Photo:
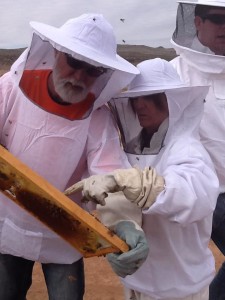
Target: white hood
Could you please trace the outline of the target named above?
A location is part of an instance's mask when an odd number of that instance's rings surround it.
[[[207,78],[213,77],[215,80],[218,74],[218,78],[225,77],[225,57],[223,56],[219,56],[214,54],[204,53],[200,51],[196,51],[192,49],[185,47],[179,45],[175,43],[173,39],[171,39],[171,42],[173,47],[176,51],[177,55],[179,55],[191,66],[197,70],[204,73]]]
[[[172,36],[171,41],[173,47],[176,51],[177,54],[187,62],[189,66],[193,67],[197,71],[204,73],[203,77],[204,76],[207,78],[213,77],[214,81],[216,79],[225,76],[225,56],[216,55],[207,47],[201,44],[197,37],[195,24],[194,21],[196,12],[195,11],[196,5],[205,5],[219,7],[225,7],[225,1],[223,0],[218,1],[204,0],[199,0],[197,1],[178,1],[179,3],[177,11],[176,23],[176,27]]]
[[[131,83],[128,91],[121,93],[118,97],[110,101],[111,105],[116,117],[121,130],[125,150],[127,149],[127,145],[141,132],[142,128],[139,123],[138,119],[131,106],[129,98],[140,96],[165,92],[167,99],[169,111],[169,124],[163,146],[165,146],[178,136],[198,136],[198,133],[201,117],[203,113],[203,101],[208,91],[208,87],[188,87],[183,84],[172,65],[162,59],[156,58],[156,59],[145,61],[136,66],[140,70],[141,74],[136,76],[136,77]]]

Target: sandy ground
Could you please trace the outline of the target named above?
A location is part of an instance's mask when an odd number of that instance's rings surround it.
[[[95,258],[91,258],[85,259],[86,288],[84,300],[123,300],[123,289],[121,284],[119,280],[113,272],[104,257],[99,257]],[[48,300],[47,292],[42,273],[40,265],[36,263],[34,270],[32,287],[30,289],[28,295],[27,300]],[[210,246],[214,254],[216,262],[216,269],[218,270],[219,267],[224,260],[223,256],[211,241]]]

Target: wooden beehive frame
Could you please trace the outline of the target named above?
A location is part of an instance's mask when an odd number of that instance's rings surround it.
[[[114,252],[124,252],[128,250],[128,245],[106,227],[92,215],[84,210],[43,178],[29,168],[0,145],[0,191],[17,204],[31,214],[83,254],[84,257],[99,256]]]

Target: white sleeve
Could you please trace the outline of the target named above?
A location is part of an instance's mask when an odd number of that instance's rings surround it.
[[[118,132],[114,121],[111,113],[108,107],[104,106],[95,111],[92,115],[88,134],[87,149],[88,167],[89,175],[102,174],[111,172],[119,168],[127,168],[131,167],[125,154],[121,146]]]
[[[144,214],[158,214],[163,215],[172,221],[180,223],[184,225],[190,223],[200,220],[209,215],[214,211],[219,191],[219,183],[212,163],[208,155],[200,144],[196,142],[190,143],[189,147],[170,148],[172,155],[167,158],[166,166],[161,174],[164,178],[165,182],[165,189],[160,193],[155,202],[149,209],[143,211]]]

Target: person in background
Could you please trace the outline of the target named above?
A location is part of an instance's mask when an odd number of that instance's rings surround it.
[[[114,170],[121,166],[125,167],[129,165],[121,149],[117,130],[109,110],[104,104],[128,84],[138,72],[135,67],[117,55],[115,38],[112,27],[100,14],[91,13],[69,20],[59,28],[36,22],[31,22],[33,33],[31,44],[12,66],[10,71],[0,78],[0,119],[1,145],[60,190],[64,191],[66,187],[70,185],[70,181],[78,181],[86,174],[98,174]],[[35,261],[41,262],[50,300],[81,300],[85,291],[84,282],[84,272],[82,255],[78,251],[24,210],[2,194],[0,194],[0,300],[25,300],[27,292],[32,283],[32,270]],[[138,264],[147,257],[148,249],[147,243],[142,230],[137,230],[133,233],[126,231],[126,227],[119,223],[119,227],[123,232],[123,237],[130,246],[130,250],[122,255],[125,260],[128,256],[133,265],[133,269],[129,269],[130,274],[139,267],[135,263],[138,255]],[[125,239],[132,236],[132,245]],[[80,199],[74,199],[78,204],[82,205]]]
[[[225,154],[224,150],[225,146],[225,86],[224,86],[225,72],[225,1],[199,0],[194,3],[190,1],[180,1],[177,12],[177,25],[171,40],[172,44],[175,49],[178,56],[171,62],[178,72],[182,79],[189,85],[207,85],[210,87],[205,99],[204,112],[200,127],[200,132],[201,140],[211,157],[216,169],[220,184],[220,193],[217,200],[217,205],[214,214],[213,221],[212,234],[211,238],[220,251],[225,255]],[[215,278],[210,286],[210,300],[225,299],[225,263],[223,263]]]
[[[204,99],[208,91],[208,87],[186,87],[171,64],[163,59],[156,59],[144,61],[137,65],[140,72],[130,84],[128,90],[110,101],[111,106],[119,126],[125,152],[133,168],[116,170],[108,174],[100,175],[94,175],[84,180],[84,186],[83,195],[89,199],[94,199],[104,206],[99,207],[102,221],[108,225],[115,222],[117,215],[115,213],[122,204],[118,193],[123,193],[130,202],[142,209],[142,228],[145,233],[150,248],[148,258],[134,274],[121,279],[125,287],[125,300],[139,300],[174,299],[185,300],[194,299],[208,300],[208,291],[209,285],[214,275],[215,263],[213,255],[208,246],[211,234],[212,218],[218,194],[219,183],[213,164],[199,137],[199,125],[203,111]],[[123,267],[118,264],[113,264],[115,254],[109,254],[108,258],[117,274]]]

